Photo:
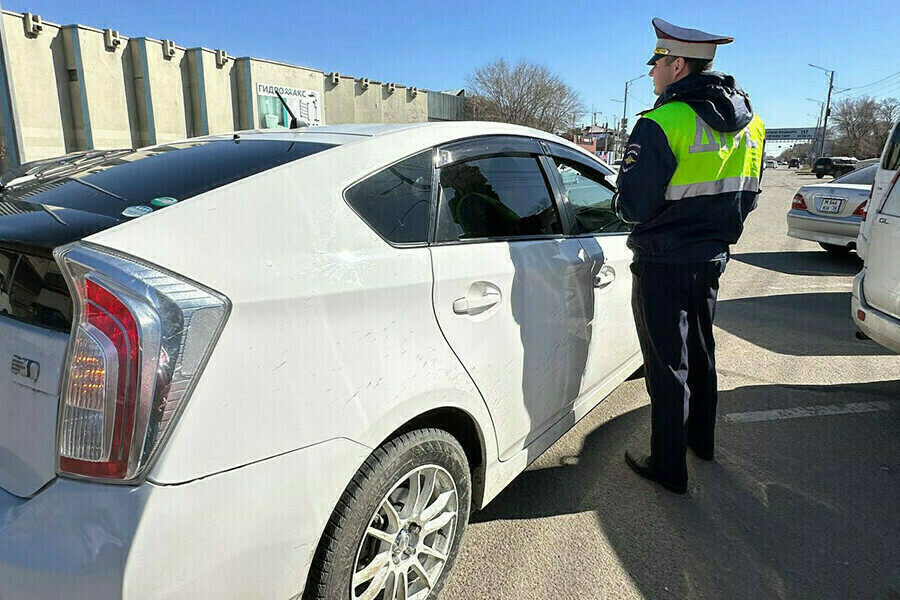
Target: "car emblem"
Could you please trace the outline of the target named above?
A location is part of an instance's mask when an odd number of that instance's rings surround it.
[[[38,380],[40,371],[40,364],[36,361],[21,357],[17,355],[13,355],[11,369],[13,374],[28,378],[36,382]]]

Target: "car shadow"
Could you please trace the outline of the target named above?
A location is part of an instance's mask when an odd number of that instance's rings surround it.
[[[870,356],[891,355],[895,353],[871,341],[855,339],[857,328],[851,316],[851,293],[830,292],[826,293],[791,294],[733,299],[718,301],[715,325],[755,345],[780,354],[799,356],[842,356],[863,355]],[[795,336],[789,332],[803,332]]]
[[[726,422],[719,416],[717,462],[705,463],[689,455],[690,488],[686,496],[673,495],[631,473],[623,459],[623,450],[648,440],[650,414],[647,405],[626,413],[589,432],[576,456],[550,456],[519,476],[495,501],[471,519],[475,523],[565,516],[564,524],[584,513],[593,513],[601,530],[595,534],[606,540],[644,598],[821,598],[879,597],[898,582],[900,514],[890,506],[898,491],[898,447],[891,432],[900,426],[900,380],[836,386],[795,386],[755,385],[720,393],[720,414],[761,408],[811,406],[835,402],[875,402],[892,405],[873,421],[872,414],[831,416],[747,424]],[[581,556],[569,563],[562,555],[552,576],[557,583],[594,564],[599,578],[614,560]],[[878,434],[864,440],[848,423],[857,418],[866,432]],[[584,544],[579,531],[572,545]]]
[[[790,275],[827,276],[851,276],[857,274],[863,266],[862,260],[854,253],[849,253],[841,255],[831,254],[824,251],[799,251],[797,252],[761,252],[732,254],[731,258],[736,261],[757,267]]]

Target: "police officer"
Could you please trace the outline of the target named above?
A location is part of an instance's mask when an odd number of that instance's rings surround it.
[[[634,471],[678,494],[687,490],[686,450],[688,446],[702,460],[713,460],[717,394],[713,326],[720,275],[724,270],[730,247],[741,235],[745,218],[756,207],[763,158],[764,124],[753,112],[749,98],[730,75],[710,71],[717,46],[733,42],[733,38],[677,27],[655,17],[652,22],[658,37],[650,72],[658,98],[653,108],[641,114],[627,143],[619,176],[615,209],[621,218],[635,225],[627,243],[634,253],[632,305],[644,360],[646,384],[651,401],[652,427],[649,456],[628,449],[625,460]]]

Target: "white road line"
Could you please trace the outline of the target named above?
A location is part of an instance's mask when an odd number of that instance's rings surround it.
[[[724,420],[733,423],[746,423],[785,419],[872,412],[892,410],[890,403],[882,401],[826,405],[736,413],[724,415]]]

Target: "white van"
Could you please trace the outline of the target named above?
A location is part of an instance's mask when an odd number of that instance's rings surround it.
[[[900,353],[900,263],[897,259],[900,254],[900,185],[897,181],[900,173],[894,175],[886,196],[880,204],[870,204],[867,221],[870,225],[869,229],[867,253],[863,269],[854,279],[851,311],[856,324],[863,333],[883,346]]]
[[[880,165],[876,175],[867,209],[869,213],[873,213],[876,207],[880,205],[894,176],[900,167],[900,118],[894,124],[885,144],[880,161]],[[862,223],[859,232],[856,248],[857,254],[865,260],[869,236],[873,221],[867,217]]]

